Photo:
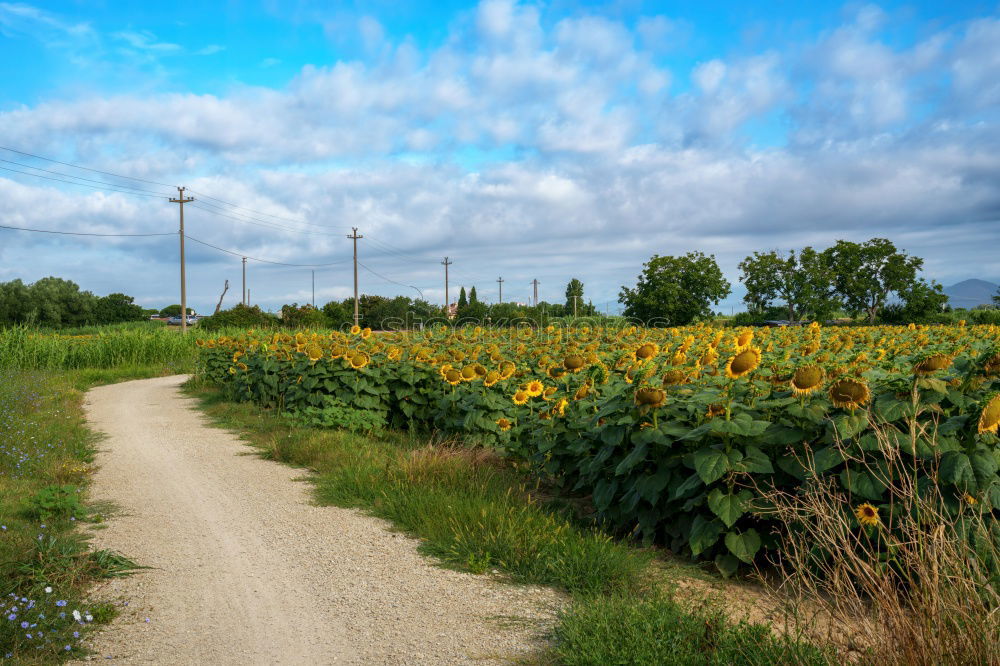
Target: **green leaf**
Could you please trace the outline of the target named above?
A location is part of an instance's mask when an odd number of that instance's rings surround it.
[[[770,474],[774,472],[771,461],[765,453],[755,446],[749,445],[745,449],[744,454],[744,458],[741,463],[741,469],[747,473]]]
[[[716,543],[724,528],[718,520],[712,519],[707,519],[699,514],[694,520],[691,529],[688,541],[693,556],[697,557],[704,551]]]
[[[984,451],[977,451],[970,455],[970,461],[978,487],[985,488],[995,479],[998,467],[997,462],[993,455]]]
[[[740,560],[748,564],[752,563],[754,557],[761,545],[761,540],[759,535],[756,530],[752,528],[740,533],[734,531],[728,532],[725,538],[725,543],[730,552]]]
[[[843,457],[837,448],[829,446],[821,449],[814,454],[812,462],[814,471],[816,475],[820,475],[843,462]]]
[[[862,498],[876,501],[881,499],[882,495],[886,488],[875,478],[867,472],[863,471],[856,471],[848,468],[841,473],[839,478],[844,488],[853,494]]]
[[[799,461],[799,460],[790,454],[777,458],[777,465],[784,471],[790,475],[800,480],[805,480],[807,474],[805,469]]]
[[[648,446],[644,443],[641,443],[634,448],[617,466],[615,470],[615,475],[621,475],[631,470],[645,458]]]
[[[723,522],[727,528],[732,526],[745,512],[745,507],[752,495],[749,490],[744,490],[737,494],[733,494],[723,493],[721,489],[716,488],[707,496],[707,502],[709,507]]]
[[[675,488],[672,497],[674,501],[683,497],[693,490],[703,485],[702,479],[698,473],[693,473],[683,482]]]
[[[955,451],[949,451],[942,456],[940,467],[940,477],[944,482],[949,483],[964,491],[974,493],[977,487],[975,472],[970,457],[963,452]]]
[[[917,384],[918,388],[930,390],[942,394],[947,394],[948,388],[948,384],[944,380],[936,378],[924,377],[917,380]]]
[[[593,493],[593,499],[595,507],[600,511],[606,510],[611,504],[618,486],[618,482],[613,480],[609,481],[605,479],[600,479],[596,484]]]
[[[652,504],[656,504],[660,497],[661,491],[668,485],[671,475],[670,468],[663,466],[654,474],[646,475],[638,479],[635,485],[635,489],[639,496]]]
[[[695,469],[705,484],[711,483],[722,477],[730,468],[730,462],[728,456],[724,453],[716,449],[704,448],[694,453],[693,457]]]
[[[739,560],[727,553],[721,553],[716,556],[715,561],[716,566],[722,576],[727,578],[733,575],[738,570],[739,564]]]

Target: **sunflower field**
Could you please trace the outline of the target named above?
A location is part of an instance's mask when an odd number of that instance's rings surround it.
[[[934,488],[952,513],[975,512],[995,525],[1000,511],[1000,394],[1000,326],[819,327],[800,328],[724,329],[707,325],[663,329],[599,327],[489,330],[476,327],[374,335],[370,331],[277,333],[255,332],[198,341],[200,371],[235,398],[290,412],[330,415],[334,424],[353,414],[371,428],[404,428],[451,433],[472,445],[484,445],[536,470],[567,493],[590,496],[598,517],[608,525],[697,558],[711,558],[725,574],[776,549],[778,536],[761,501],[761,488],[796,489],[814,474],[834,483],[850,500],[844,510],[859,530],[892,529],[892,505],[885,491],[899,468],[877,462],[885,439],[899,449],[919,488]]]

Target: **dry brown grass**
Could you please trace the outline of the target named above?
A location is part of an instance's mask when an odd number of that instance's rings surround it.
[[[816,478],[805,483],[797,493],[770,490],[766,495],[774,506],[772,516],[793,527],[784,537],[781,560],[775,563],[782,575],[771,587],[776,596],[784,600],[789,624],[839,646],[846,660],[883,665],[1000,664],[1000,542],[994,517],[967,506],[957,517],[944,511],[938,487],[922,488],[920,495],[904,457],[882,430],[876,431],[880,447],[877,457],[885,460],[891,473],[879,475],[888,481],[893,530],[881,523],[869,534],[859,529],[851,517],[854,507],[832,479]],[[874,468],[875,459],[854,458],[854,462]]]

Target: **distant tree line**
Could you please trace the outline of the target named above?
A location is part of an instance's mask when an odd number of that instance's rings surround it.
[[[874,238],[862,243],[841,240],[821,251],[807,247],[784,254],[776,251],[756,252],[739,263],[740,279],[747,291],[743,299],[748,311],[739,316],[743,323],[756,323],[771,319],[795,321],[828,319],[841,311],[870,323],[900,323],[934,321],[946,311],[947,298],[940,284],[918,277],[924,261],[900,251],[889,239]],[[731,294],[731,285],[724,277],[714,257],[694,252],[679,257],[654,255],[645,265],[634,288],[622,286],[620,301],[626,306],[623,315],[656,325],[681,325],[713,317],[711,306]]]
[[[19,280],[0,283],[0,326],[25,325],[56,328],[109,324],[143,320],[148,316],[141,306],[135,304],[133,298],[121,293],[115,293],[100,297],[88,291],[81,291],[78,285],[71,281],[54,277],[47,277],[28,285]]]

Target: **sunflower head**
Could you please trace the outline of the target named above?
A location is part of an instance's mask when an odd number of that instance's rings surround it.
[[[371,336],[372,332],[371,328],[365,327],[360,333],[360,334],[363,339],[367,339]]]
[[[750,345],[753,339],[754,334],[753,330],[748,329],[742,332],[736,337],[735,344],[738,349],[742,349]]]
[[[520,406],[526,404],[531,396],[527,392],[522,389],[515,392],[512,399],[515,405]]]
[[[666,392],[660,389],[649,387],[643,387],[636,390],[634,400],[636,405],[642,407],[648,407],[657,408],[663,406],[666,401]]]
[[[644,360],[654,357],[659,351],[659,346],[652,342],[647,342],[640,346],[635,352],[636,359],[640,360]]]
[[[730,358],[726,365],[725,373],[727,377],[733,379],[741,377],[756,369],[760,365],[761,355],[760,350],[753,347],[748,347]]]
[[[918,375],[928,375],[940,370],[947,368],[951,364],[952,359],[949,355],[939,353],[927,356],[914,365],[914,372]]]
[[[459,370],[449,367],[442,372],[442,376],[446,382],[454,386],[460,383],[463,379],[463,375]]]
[[[683,370],[675,369],[667,371],[662,377],[663,384],[666,386],[679,385],[685,383],[687,380],[687,376]]]
[[[531,380],[525,385],[523,389],[528,396],[533,397],[539,396],[543,392],[544,386],[542,382],[538,380]]]
[[[471,381],[477,378],[478,376],[476,369],[473,365],[467,365],[462,368],[461,373],[461,378],[466,381]]]
[[[499,370],[501,374],[502,379],[507,379],[511,377],[516,370],[516,366],[513,362],[509,361],[502,361],[499,366]]]
[[[574,400],[581,400],[585,398],[589,395],[591,391],[591,387],[589,384],[585,383],[578,389],[574,395]]]
[[[871,395],[867,384],[860,380],[847,378],[842,378],[833,383],[830,387],[828,392],[831,402],[837,407],[851,409],[855,409],[867,403],[871,400]]]
[[[880,522],[878,508],[868,503],[864,503],[856,508],[855,515],[861,524],[867,526],[877,526]]]
[[[493,370],[489,371],[484,379],[484,386],[490,387],[496,384],[502,378],[499,372]]]
[[[978,421],[977,430],[980,433],[990,432],[996,434],[1000,425],[1000,393],[992,393],[987,399],[982,407]]]
[[[558,391],[557,387],[553,386],[549,386],[551,387],[547,387],[542,391],[541,396],[546,401],[550,400],[553,395]]]
[[[506,418],[500,418],[495,421],[497,425],[501,431],[506,431],[510,430],[512,425],[513,425],[511,421]]]
[[[306,346],[305,351],[310,361],[315,362],[322,358],[324,354],[324,352],[321,346],[315,343],[313,343]]]
[[[806,395],[818,389],[825,378],[825,373],[822,367],[815,365],[808,365],[797,368],[791,380],[790,386],[795,395]]]
[[[350,331],[351,335],[359,335],[361,332],[361,327],[355,324],[351,327]]]
[[[563,366],[568,371],[576,372],[582,369],[586,362],[585,358],[578,354],[571,354],[564,359]]]
[[[368,365],[370,358],[365,352],[359,351],[355,351],[350,357],[350,363],[353,369],[360,369]]]

